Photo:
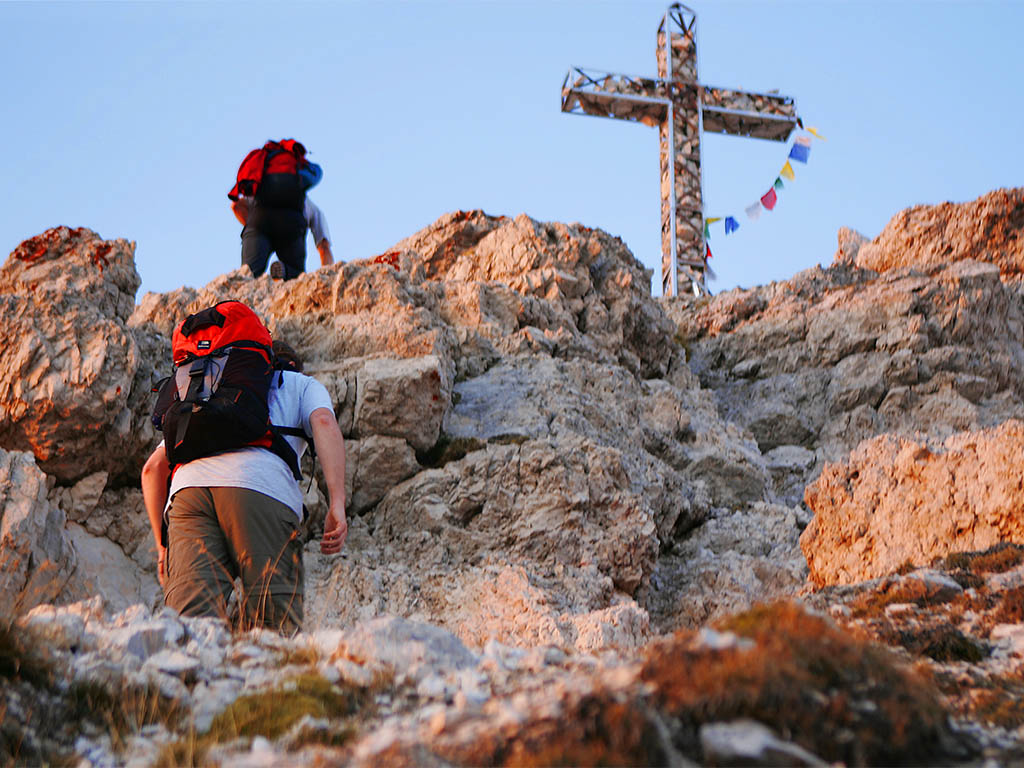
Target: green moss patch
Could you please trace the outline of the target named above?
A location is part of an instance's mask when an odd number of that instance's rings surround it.
[[[336,686],[317,674],[298,676],[276,689],[239,697],[224,711],[215,717],[208,732],[200,735],[193,734],[165,748],[157,764],[162,766],[201,765],[211,746],[240,739],[249,740],[259,735],[273,741],[287,733],[306,716],[329,721],[332,726],[325,730],[312,730],[298,739],[305,744],[315,743],[339,746],[355,735],[357,716],[366,714],[372,706],[370,694],[362,689]]]

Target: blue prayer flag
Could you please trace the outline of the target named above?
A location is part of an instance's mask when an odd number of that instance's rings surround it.
[[[735,218],[731,216],[727,216],[725,220],[725,233],[728,234],[738,229],[739,225]]]
[[[807,163],[809,155],[809,147],[799,144],[794,144],[789,154],[789,158],[803,163]]]

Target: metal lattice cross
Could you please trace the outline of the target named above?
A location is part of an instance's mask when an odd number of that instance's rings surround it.
[[[704,292],[707,248],[704,238],[704,226],[700,136],[706,131],[785,142],[799,124],[794,99],[773,93],[762,94],[702,85],[697,80],[696,13],[677,2],[669,7],[657,30],[658,79],[634,77],[573,67],[567,74],[562,86],[562,111],[628,120],[658,127],[661,166],[662,286],[664,295],[678,295],[680,273],[689,280],[694,293]]]

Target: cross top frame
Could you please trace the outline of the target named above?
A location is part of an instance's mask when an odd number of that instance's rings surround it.
[[[681,275],[696,295],[707,292],[705,277],[709,252],[704,234],[701,134],[707,131],[780,142],[785,142],[800,123],[794,99],[771,92],[766,94],[703,85],[698,82],[698,68],[696,12],[684,5],[674,2],[662,18],[657,31],[657,78],[637,77],[572,66],[562,83],[561,106],[563,112],[627,120],[658,128],[661,193],[662,294],[678,296]]]

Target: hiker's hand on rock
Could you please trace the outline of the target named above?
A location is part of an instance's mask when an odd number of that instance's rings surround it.
[[[321,543],[321,553],[326,554],[335,554],[340,552],[346,538],[348,528],[344,508],[344,501],[340,505],[332,503],[326,517],[323,537]]]

